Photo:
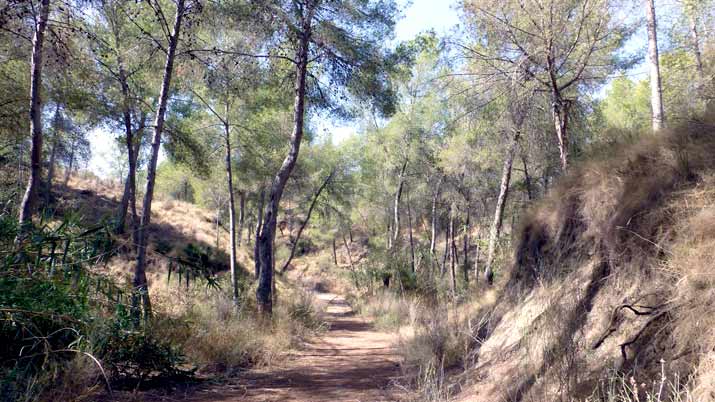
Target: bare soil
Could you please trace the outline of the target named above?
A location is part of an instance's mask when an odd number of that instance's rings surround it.
[[[333,401],[356,402],[375,402],[398,401],[397,395],[392,386],[393,379],[399,375],[399,360],[394,348],[396,335],[375,331],[371,323],[355,314],[343,297],[328,293],[318,293],[317,297],[327,305],[325,319],[330,325],[329,329],[322,337],[306,342],[302,348],[289,356],[281,367],[274,367],[264,370],[253,370],[245,373],[232,383],[206,389],[187,399],[192,402],[232,402],[236,401],[259,402],[289,401],[294,402]]]

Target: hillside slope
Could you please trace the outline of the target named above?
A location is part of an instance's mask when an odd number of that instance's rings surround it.
[[[465,401],[636,400],[659,394],[658,400],[715,401],[715,156],[715,126],[696,122],[681,128],[625,146],[606,149],[595,158],[572,170],[524,220],[520,232],[516,235],[513,268],[500,285],[500,297],[486,315],[478,334],[481,344],[477,366],[468,374],[471,380],[459,398]]]

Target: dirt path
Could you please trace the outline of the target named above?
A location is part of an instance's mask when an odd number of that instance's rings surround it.
[[[327,293],[318,293],[317,297],[327,304],[326,313],[330,328],[322,337],[305,344],[301,350],[293,353],[282,366],[263,371],[255,370],[242,375],[238,383],[207,390],[189,400],[195,402],[232,402],[236,401],[259,402],[289,401],[296,402],[330,401],[363,402],[396,401],[396,397],[389,389],[391,380],[399,374],[398,359],[394,349],[395,336],[375,331],[370,323],[355,315],[350,307],[342,297]]]

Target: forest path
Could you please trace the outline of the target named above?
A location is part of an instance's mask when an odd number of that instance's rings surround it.
[[[293,352],[282,366],[261,370],[252,370],[242,374],[236,383],[205,390],[189,400],[193,402],[275,402],[281,401],[302,402],[327,401],[368,402],[397,401],[396,395],[389,390],[392,379],[399,375],[398,355],[395,350],[396,335],[376,331],[370,322],[356,315],[343,297],[329,293],[316,293],[317,298],[327,305],[325,318],[331,327],[323,336],[306,342],[300,350]]]

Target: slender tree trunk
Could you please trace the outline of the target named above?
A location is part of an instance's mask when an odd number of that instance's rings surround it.
[[[491,226],[490,231],[487,258],[485,272],[485,278],[488,284],[492,285],[494,275],[492,265],[497,242],[502,226],[503,220],[503,216],[507,198],[510,182],[512,166],[515,152],[519,135],[519,131],[516,131],[509,147],[504,161],[500,189],[495,210],[494,219]]]
[[[449,225],[445,230],[445,245],[444,252],[442,260],[441,269],[441,274],[442,278],[445,274],[447,269],[447,258],[449,254],[450,248],[449,249],[450,241],[450,236]]]
[[[37,194],[41,178],[42,152],[42,104],[41,93],[44,37],[48,19],[50,4],[50,0],[42,0],[41,2],[33,39],[31,62],[30,111],[30,128],[32,140],[31,153],[31,170],[25,193],[20,206],[19,222],[20,226],[20,238],[22,238],[32,224],[32,216],[35,211]]]
[[[70,179],[73,168],[75,151],[76,144],[75,140],[71,145],[69,162],[65,172],[65,176],[63,182],[64,186],[67,187]]]
[[[144,111],[141,116],[141,120],[137,129],[134,133],[133,138],[135,142],[133,157],[133,174],[128,177],[130,185],[130,191],[129,206],[132,216],[132,232],[135,233],[138,229],[140,223],[140,219],[136,207],[137,199],[136,172],[138,166],[139,156],[141,149],[141,145],[144,131],[146,127],[146,114]]]
[[[53,123],[53,133],[51,149],[48,168],[47,181],[45,197],[45,205],[49,206],[52,196],[53,181],[55,170],[57,147],[58,147],[60,131],[59,127],[60,125],[60,107],[59,103],[56,103],[55,112]]]
[[[338,264],[336,248],[336,242],[335,238],[333,238],[332,243],[332,249],[334,261],[334,263],[337,267]]]
[[[290,141],[290,150],[273,181],[259,243],[259,254],[262,267],[256,294],[259,311],[265,316],[272,316],[272,290],[274,258],[273,250],[279,206],[286,183],[296,163],[304,131],[306,83],[311,31],[311,25],[315,9],[310,7],[303,21],[303,25],[299,37],[299,46],[295,57],[296,65],[296,78],[294,90],[295,94],[294,105],[293,130]]]
[[[393,245],[397,243],[400,235],[400,202],[404,184],[405,177],[404,177],[406,168],[409,161],[406,158],[399,173],[398,186],[395,194],[394,207],[394,213],[393,236]]]
[[[449,237],[447,241],[449,243],[450,257],[450,284],[452,293],[456,298],[456,265],[457,261],[455,241],[454,222],[454,206],[450,207],[449,222]]]
[[[570,110],[570,102],[562,98],[561,94],[558,90],[554,90],[552,96],[552,114],[559,147],[561,167],[564,172],[567,170],[570,160],[568,122]]]
[[[229,197],[229,215],[230,237],[230,266],[233,302],[237,306],[239,302],[239,292],[236,253],[237,248],[236,233],[235,200],[233,188],[233,178],[231,154],[232,149],[230,136],[229,113],[229,105],[226,101],[226,115],[224,124],[225,148],[225,164],[227,180],[227,186]],[[241,209],[241,220],[243,213],[243,209]],[[243,206],[242,200],[241,203],[242,208]],[[241,200],[244,198],[241,195]]]
[[[531,201],[533,200],[533,192],[532,187],[531,178],[529,174],[527,162],[526,158],[524,154],[521,154],[521,160],[523,168],[524,175],[525,181],[525,189],[528,200]]]
[[[413,273],[416,272],[415,261],[415,251],[413,233],[411,206],[408,198],[407,205],[408,226],[409,232],[409,237],[411,257],[410,264],[411,262],[411,269]]]
[[[440,176],[437,183],[432,199],[431,214],[431,229],[430,248],[430,252],[433,256],[435,253],[436,244],[437,238],[437,203],[440,196],[440,191],[442,183],[444,176]]]
[[[470,228],[470,217],[469,208],[467,208],[465,221],[464,225],[463,244],[463,274],[465,283],[468,284],[469,282],[469,242],[470,238],[469,234]]]
[[[284,273],[287,269],[290,263],[294,257],[297,246],[300,239],[303,231],[307,225],[309,221],[315,206],[321,194],[333,178],[335,171],[331,171],[319,188],[316,192],[312,200],[305,219],[301,224],[299,228],[294,241],[291,248],[290,254],[287,260],[282,267],[281,273]]]
[[[652,126],[654,133],[663,128],[665,124],[665,120],[662,97],[662,89],[659,65],[659,60],[657,38],[657,27],[654,0],[646,0],[647,23],[648,39],[648,62],[650,70],[651,101],[652,113]]]
[[[481,249],[480,245],[481,237],[481,230],[479,230],[477,234],[476,245],[475,259],[474,266],[474,270],[475,282],[478,283],[479,279],[479,273],[480,271],[479,266],[481,254]]]
[[[701,82],[704,78],[704,72],[703,68],[702,55],[700,45],[700,35],[698,27],[698,20],[694,9],[689,14],[689,20],[693,51],[696,63],[696,68]]]
[[[356,270],[355,269],[351,253],[351,251],[346,238],[344,234],[342,234],[343,243],[347,253],[349,265],[352,271]]]
[[[123,100],[122,114],[125,133],[125,143],[127,152],[128,170],[125,182],[124,192],[120,203],[115,230],[115,233],[120,234],[125,233],[126,218],[131,198],[136,190],[136,186],[135,182],[136,172],[135,142],[132,124],[130,93],[122,58],[118,56],[118,77],[121,89]],[[115,36],[115,40],[118,42],[119,38]],[[134,208],[136,208],[134,201]]]
[[[262,228],[263,222],[263,216],[265,197],[265,189],[261,189],[257,213],[256,226],[255,232],[254,251],[255,275],[257,281],[260,277],[261,267],[260,253],[259,250],[260,236]]]
[[[237,232],[237,244],[236,242],[237,247],[240,247],[242,242],[242,236],[244,227],[245,215],[245,192],[240,190],[239,195],[239,220]]]
[[[246,219],[246,229],[247,233],[246,238],[246,243],[249,247],[252,243],[252,238],[253,238],[251,230],[254,226],[253,225],[253,217],[249,214]]]
[[[155,119],[151,158],[147,170],[147,179],[140,224],[136,232],[137,256],[137,262],[134,273],[133,282],[132,310],[134,311],[135,318],[139,318],[140,312],[140,303],[143,305],[145,319],[151,314],[151,307],[146,276],[146,264],[147,230],[151,220],[151,210],[158,157],[168,101],[175,58],[184,11],[184,0],[178,0],[172,33],[169,38],[168,49],[163,75],[161,90]]]

